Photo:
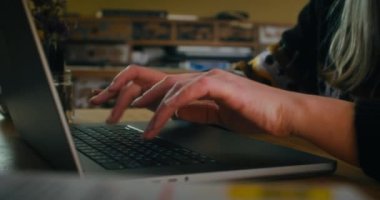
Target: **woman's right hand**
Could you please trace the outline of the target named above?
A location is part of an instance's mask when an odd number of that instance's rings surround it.
[[[90,99],[90,103],[94,105],[99,105],[108,101],[111,99],[116,99],[116,102],[109,117],[106,119],[107,123],[117,123],[121,117],[123,113],[130,105],[135,99],[139,97],[145,92],[164,79],[169,77],[173,80],[180,80],[186,77],[190,77],[195,75],[197,73],[171,74],[167,74],[161,71],[147,67],[135,65],[130,65],[123,70],[116,76],[108,87],[102,90],[98,90],[94,96]],[[161,96],[161,98],[157,98],[156,100],[146,107],[150,109],[150,110],[155,111],[156,107],[159,105],[160,101],[164,96]]]
[[[134,99],[138,97],[144,92],[162,79],[168,75],[163,72],[146,67],[135,65],[130,65],[123,70],[116,76],[108,87],[101,91],[90,99],[90,103],[95,105],[99,105],[108,101],[112,99],[116,98],[116,103],[110,115],[107,119],[107,123],[115,123],[119,120],[122,115],[124,111],[131,103]]]

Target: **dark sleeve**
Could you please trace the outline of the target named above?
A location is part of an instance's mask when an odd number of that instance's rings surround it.
[[[380,181],[380,163],[377,159],[379,158],[380,146],[380,133],[379,129],[380,115],[380,101],[358,100],[355,106],[355,123],[357,143],[358,155],[360,166],[367,175],[372,177]]]

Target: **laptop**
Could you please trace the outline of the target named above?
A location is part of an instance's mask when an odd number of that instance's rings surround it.
[[[15,126],[22,139],[28,144],[57,171],[72,172],[84,177],[94,175],[114,175],[130,180],[138,179],[159,182],[163,181],[180,182],[231,180],[229,179],[292,177],[297,176],[327,174],[334,172],[337,161],[293,149],[257,140],[213,126],[194,124],[178,120],[174,120],[169,123],[157,138],[151,141],[143,141],[140,136],[146,123],[137,123],[112,125],[100,124],[69,124],[66,119],[41,43],[38,37],[34,21],[28,6],[27,0],[3,0],[0,15],[0,59],[0,88],[2,98],[9,112]]]

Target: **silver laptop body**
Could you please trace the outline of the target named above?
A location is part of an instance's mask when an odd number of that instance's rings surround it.
[[[145,179],[151,181],[210,181],[248,178],[287,177],[333,173],[336,167],[336,161],[287,148],[256,140],[212,126],[197,125],[181,121],[171,121],[160,135],[161,139],[175,143],[215,159],[215,163],[154,167],[114,170],[107,170],[77,150],[70,129],[70,125],[66,120],[57,91],[56,91],[44,52],[36,31],[32,16],[27,6],[27,0],[4,0],[1,8],[0,41],[0,95],[9,111],[14,124],[21,137],[43,158],[51,164],[53,170],[73,172],[85,176],[93,174],[114,175],[128,179]],[[143,129],[146,124],[140,123],[130,124],[138,129]],[[93,126],[91,123],[84,126]]]

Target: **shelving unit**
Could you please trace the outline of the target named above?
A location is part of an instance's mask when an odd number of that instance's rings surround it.
[[[207,20],[191,21],[178,21],[150,18],[122,18],[68,18],[67,20],[73,29],[70,31],[69,44],[90,44],[100,46],[104,49],[113,46],[112,55],[106,55],[108,52],[102,52],[96,53],[96,48],[83,57],[91,60],[92,55],[95,63],[99,57],[111,57],[106,64],[117,65],[126,65],[131,59],[131,52],[135,47],[150,46],[178,46],[182,45],[193,46],[212,46],[216,47],[220,46],[241,47],[249,47],[255,50],[258,46],[257,39],[257,28],[253,22],[245,21],[244,22],[236,21]],[[128,52],[126,57],[120,56],[124,52]],[[83,51],[83,49],[78,49],[78,51]],[[119,57],[114,55],[120,55]]]
[[[124,40],[132,42],[157,42],[161,45],[161,42],[167,42],[172,45],[180,45],[184,42],[204,42],[216,45],[245,45],[254,46],[257,38],[257,30],[254,22],[248,21],[233,21],[213,20],[183,21],[169,20],[153,18],[113,18],[109,17],[105,18],[71,17],[66,19],[70,26],[75,28],[70,31],[70,39],[85,40]]]

